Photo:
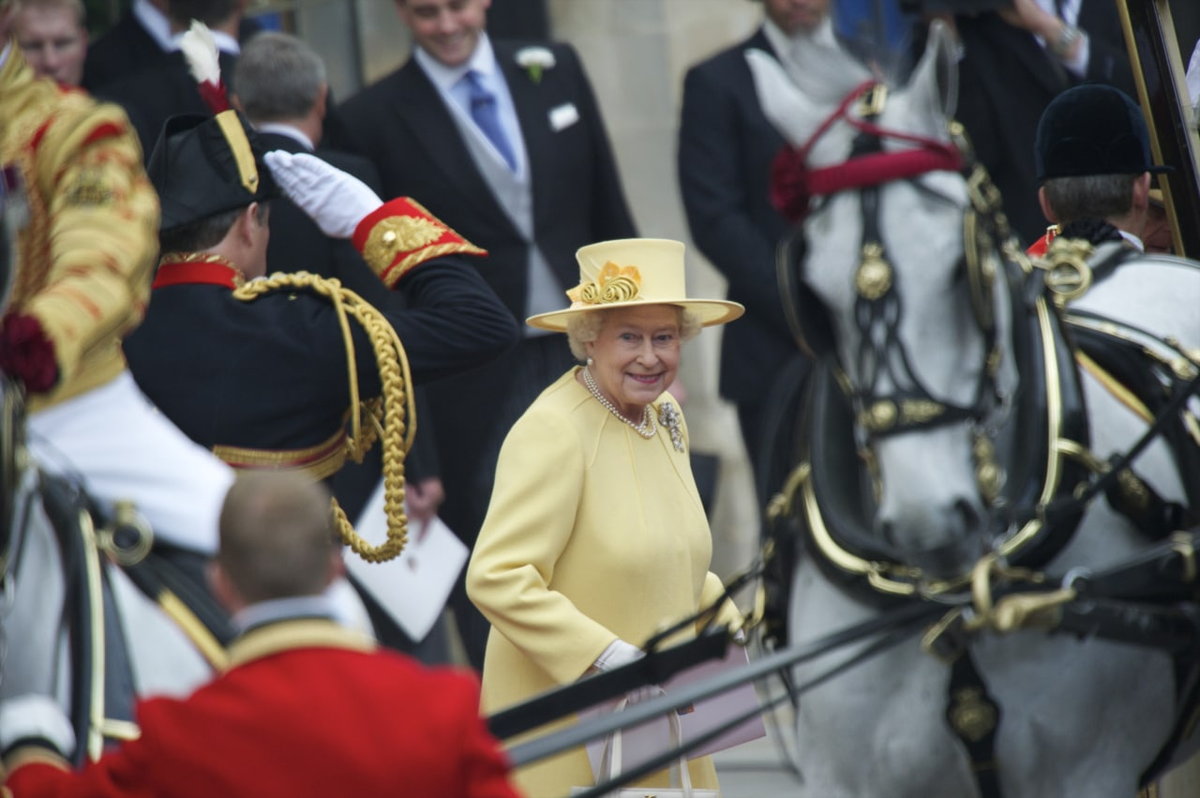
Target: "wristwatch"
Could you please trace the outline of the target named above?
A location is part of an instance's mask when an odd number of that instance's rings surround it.
[[[1063,58],[1069,55],[1077,42],[1082,38],[1083,34],[1078,27],[1065,23],[1056,41],[1049,46],[1051,50],[1058,58]]]

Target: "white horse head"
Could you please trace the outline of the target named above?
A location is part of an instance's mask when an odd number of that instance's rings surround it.
[[[866,426],[881,478],[875,530],[904,559],[939,577],[959,572],[983,554],[993,529],[976,476],[975,440],[990,409],[980,404],[981,385],[1011,396],[1016,371],[1007,363],[999,374],[986,371],[994,341],[1003,341],[1009,315],[1003,291],[995,291],[994,330],[981,325],[965,269],[963,217],[970,204],[967,183],[959,172],[939,167],[862,189],[837,191],[821,198],[804,221],[803,282],[828,313],[840,363],[859,400],[859,414],[918,408],[917,401],[973,411],[965,414],[948,413],[907,430]],[[914,153],[932,146],[953,147],[949,123],[951,98],[956,94],[954,62],[944,26],[932,27],[928,48],[905,86],[887,92],[885,101],[866,112],[861,102],[815,100],[787,74],[796,70],[759,51],[747,55],[763,110],[793,146],[805,154],[807,173],[847,162],[866,122],[883,154]],[[886,280],[889,298],[864,304],[864,279]],[[863,72],[846,69],[838,91],[852,93]],[[863,198],[870,192],[875,209],[866,211]],[[872,256],[867,249],[874,242],[883,247]]]

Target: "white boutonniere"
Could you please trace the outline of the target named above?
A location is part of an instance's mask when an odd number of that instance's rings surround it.
[[[540,83],[544,71],[548,70],[554,67],[556,63],[553,53],[545,47],[535,46],[521,49],[516,53],[515,58],[518,65],[527,71],[533,83]]]

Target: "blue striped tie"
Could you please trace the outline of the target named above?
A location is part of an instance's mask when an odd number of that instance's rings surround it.
[[[500,122],[495,95],[483,86],[478,72],[471,70],[464,76],[468,84],[471,115],[475,123],[493,144],[512,170],[516,171],[516,160],[512,146],[505,134]]]

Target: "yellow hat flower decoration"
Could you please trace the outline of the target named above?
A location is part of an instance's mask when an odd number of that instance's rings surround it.
[[[590,244],[580,248],[575,255],[580,267],[579,284],[565,293],[572,303],[569,308],[532,315],[527,321],[532,327],[566,333],[568,320],[580,313],[593,313],[626,307],[662,304],[679,306],[691,312],[703,326],[722,324],[742,315],[744,308],[738,303],[725,300],[689,298],[686,291],[684,246],[682,242],[664,239],[619,239]]]
[[[638,297],[641,286],[641,276],[637,266],[630,265],[622,267],[609,260],[601,270],[596,280],[585,282],[567,292],[568,298],[573,302],[579,302],[586,305],[607,304],[629,301]]]

